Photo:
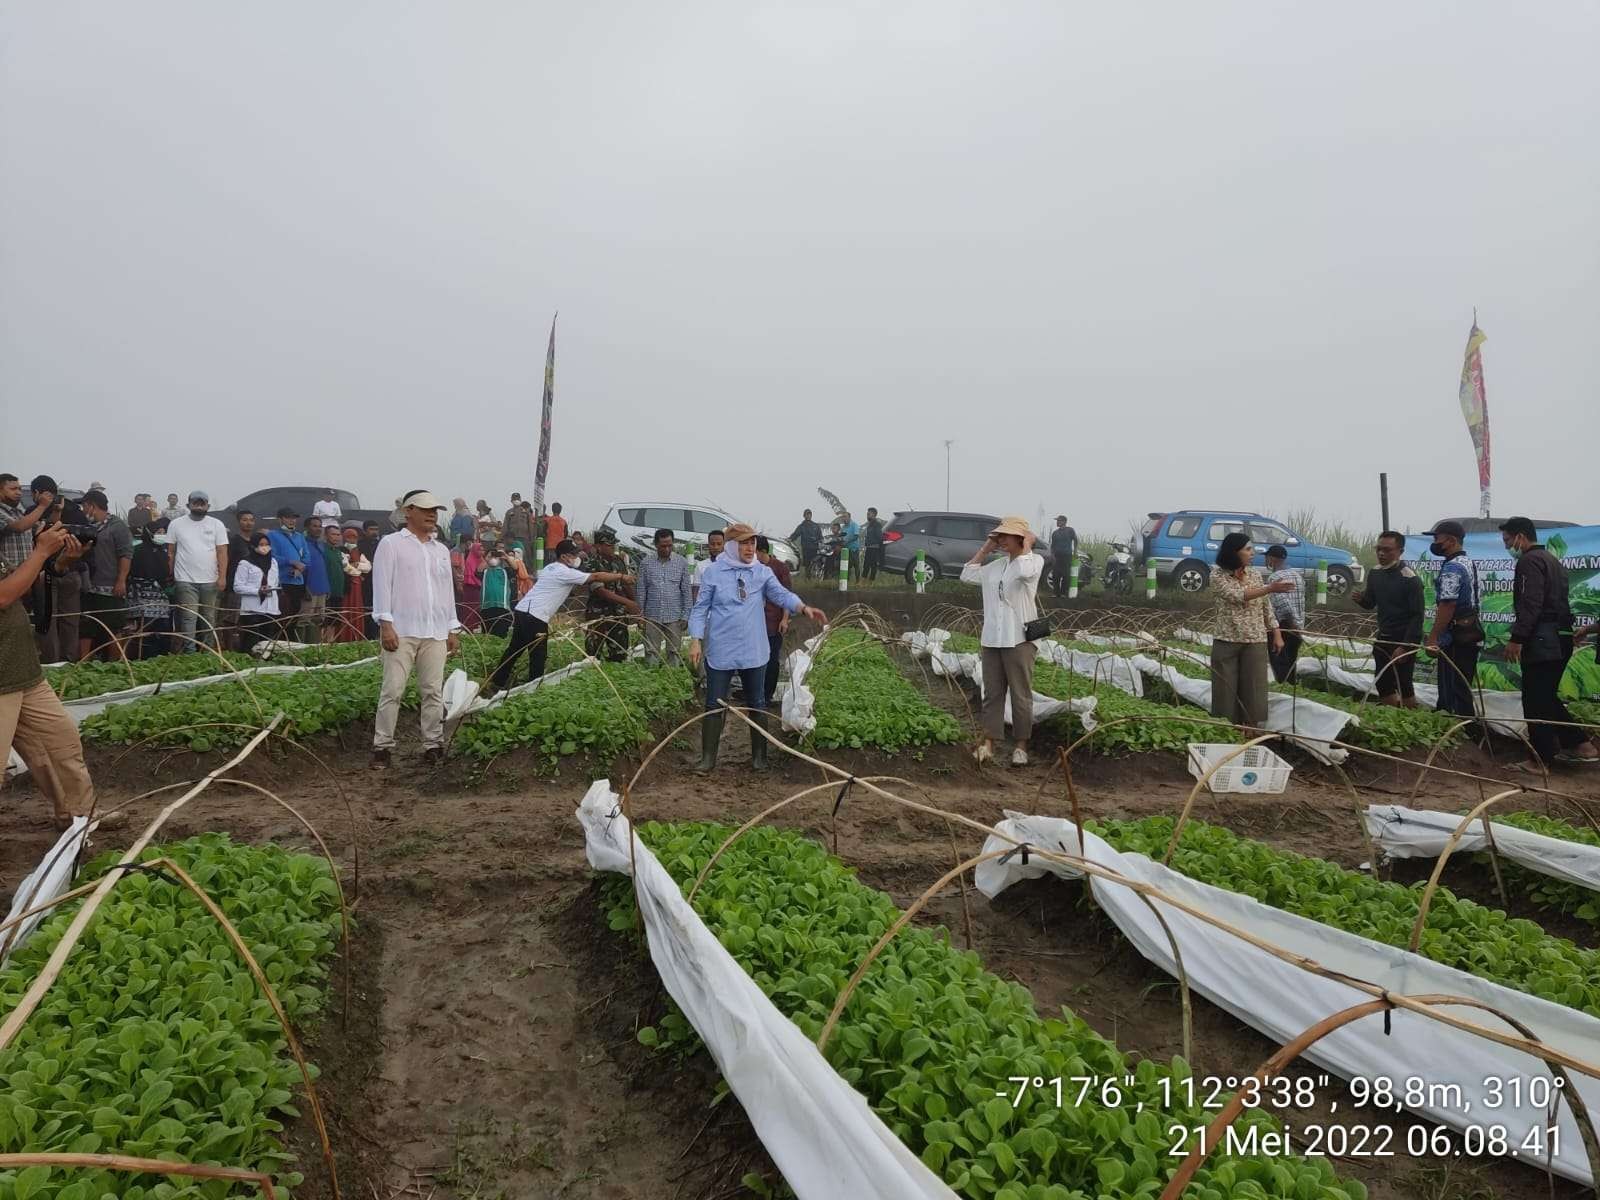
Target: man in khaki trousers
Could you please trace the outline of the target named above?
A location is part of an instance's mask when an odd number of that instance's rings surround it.
[[[454,576],[448,548],[436,537],[439,515],[447,507],[430,492],[417,490],[400,498],[406,527],[381,539],[372,560],[373,620],[378,623],[383,673],[371,761],[371,769],[382,770],[390,765],[400,705],[409,678],[415,670],[420,697],[424,765],[437,765],[444,757],[444,710],[442,690],[446,657],[458,648],[461,627],[456,614]]]
[[[80,557],[84,548],[58,524],[39,534],[28,557],[14,568],[0,562],[0,777],[13,746],[28,767],[37,787],[52,803],[58,828],[67,829],[73,817],[90,814],[96,798],[76,726],[43,676],[31,623],[21,603],[48,561],[62,551],[70,561]]]

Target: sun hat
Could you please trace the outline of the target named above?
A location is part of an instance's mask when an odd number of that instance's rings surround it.
[[[995,528],[991,530],[989,536],[1007,534],[1025,538],[1031,531],[1027,519],[1021,516],[1005,516]]]
[[[400,501],[400,507],[416,507],[422,509],[446,510],[448,506],[442,502],[430,491],[419,490],[405,494]]]
[[[752,526],[743,522],[737,522],[728,526],[724,531],[726,540],[737,542],[757,537],[757,530]]]

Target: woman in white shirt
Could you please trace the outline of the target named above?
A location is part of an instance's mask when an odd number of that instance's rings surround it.
[[[280,611],[278,598],[279,578],[278,569],[272,557],[270,540],[265,532],[260,532],[252,540],[249,553],[235,566],[233,588],[239,599],[240,625],[240,650],[249,653],[259,642],[272,638]]]
[[[583,572],[576,568],[582,552],[572,539],[564,539],[556,548],[556,559],[540,569],[533,587],[516,606],[510,643],[483,691],[487,696],[508,686],[518,659],[525,650],[529,650],[529,681],[542,678],[547,658],[549,624],[575,587],[594,581],[600,583],[630,583],[633,579],[624,572]]]
[[[961,581],[980,586],[983,606],[981,653],[983,680],[982,723],[985,738],[973,755],[980,764],[992,759],[994,742],[1004,736],[1006,696],[1010,693],[1014,746],[1012,766],[1027,765],[1027,745],[1032,729],[1032,680],[1036,648],[1026,635],[1026,626],[1038,618],[1036,595],[1044,564],[1042,557],[1031,552],[1036,538],[1023,517],[1004,517],[983,546],[962,569]],[[991,562],[984,561],[997,550],[1005,553]]]

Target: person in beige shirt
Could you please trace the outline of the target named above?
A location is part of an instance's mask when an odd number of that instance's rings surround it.
[[[1267,584],[1259,571],[1250,566],[1256,550],[1245,533],[1235,532],[1224,537],[1211,578],[1211,588],[1216,600],[1215,634],[1211,652],[1212,694],[1211,715],[1251,729],[1263,729],[1267,718],[1268,694],[1269,642],[1274,652],[1282,652],[1283,638],[1269,596],[1294,589],[1290,581]]]

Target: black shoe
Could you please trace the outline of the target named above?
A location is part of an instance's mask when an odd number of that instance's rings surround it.
[[[387,770],[391,764],[391,751],[387,749],[373,749],[369,763],[369,768],[373,770]]]
[[[444,748],[439,746],[425,748],[422,757],[423,765],[429,767],[437,767],[444,761]]]

